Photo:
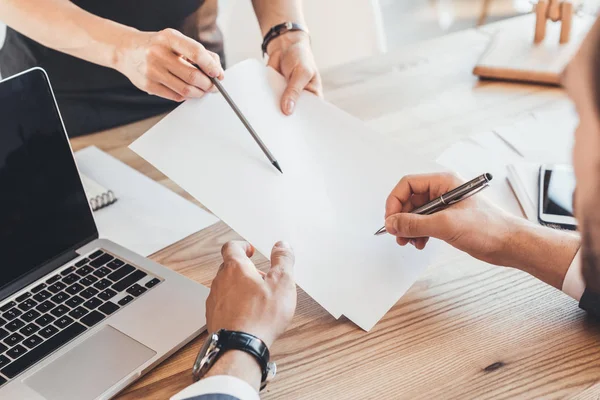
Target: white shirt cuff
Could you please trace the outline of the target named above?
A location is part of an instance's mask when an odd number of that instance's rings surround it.
[[[255,389],[250,384],[245,381],[235,377],[224,375],[219,376],[214,376],[203,379],[189,386],[172,397],[171,400],[182,400],[206,394],[222,394],[231,396],[243,400],[259,400],[259,396]]]
[[[573,260],[573,261],[566,274],[563,282],[562,291],[579,302],[586,288],[584,279],[582,271],[580,251],[578,251]]]

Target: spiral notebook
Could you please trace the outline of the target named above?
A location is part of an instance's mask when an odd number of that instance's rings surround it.
[[[112,190],[107,189],[92,179],[82,174],[81,175],[81,179],[92,210],[95,211],[102,209],[109,206],[113,204],[118,200],[115,194]]]

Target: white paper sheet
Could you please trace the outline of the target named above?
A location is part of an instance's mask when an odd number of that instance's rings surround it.
[[[217,218],[163,186],[95,147],[89,147],[74,153],[79,171],[108,189],[113,190],[118,197],[118,201],[109,207],[94,212],[94,216],[101,238],[107,238],[143,256],[148,256],[180,240],[217,222]]]
[[[540,164],[534,163],[521,162],[519,163],[511,164],[507,166],[508,175],[508,179],[528,219],[533,222],[538,223],[539,174]]]
[[[279,240],[288,240],[296,250],[296,280],[303,289],[334,316],[344,315],[368,331],[410,287],[428,264],[428,252],[419,252],[410,247],[399,248],[391,236],[375,237],[373,233],[383,225],[385,199],[400,178],[407,173],[429,172],[439,168],[410,156],[410,151],[371,132],[358,120],[308,93],[302,94],[293,117],[284,117],[279,108],[279,100],[286,84],[282,76],[250,59],[228,70],[223,84],[282,166],[283,175],[273,168],[221,96],[214,94],[184,103],[133,144],[131,148],[176,182],[256,247],[263,254],[268,256],[274,243]]]

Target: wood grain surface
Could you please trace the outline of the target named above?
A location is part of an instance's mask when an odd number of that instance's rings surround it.
[[[265,399],[330,399],[569,398],[600,399],[600,328],[579,309],[575,301],[519,271],[486,265],[456,252],[449,252],[447,257],[434,264],[370,333],[364,332],[345,319],[335,320],[300,289],[298,307],[292,326],[273,347],[272,354],[279,367],[278,377],[261,396]],[[407,151],[433,159],[446,147],[457,140],[508,122],[526,113],[566,103],[561,89],[491,82],[479,82],[470,72],[487,42],[489,32],[516,22],[509,21],[484,27],[481,31],[470,30],[409,47],[401,51],[323,72],[326,99],[366,122],[376,131],[404,144]],[[240,237],[220,222],[154,255],[152,259],[202,284],[209,285],[220,263],[220,248],[226,241]],[[191,366],[204,338],[203,334],[122,393],[118,399],[166,399],[191,383]],[[95,145],[187,198],[187,194],[126,147],[157,121],[158,117],[113,130],[72,140],[74,150]],[[263,271],[269,264],[260,254],[255,260]]]

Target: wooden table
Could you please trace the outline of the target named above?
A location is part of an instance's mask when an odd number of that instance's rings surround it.
[[[478,398],[600,397],[600,330],[567,296],[518,271],[490,266],[458,254],[430,268],[412,288],[370,333],[365,333],[346,319],[335,320],[300,289],[298,307],[292,326],[274,346],[272,353],[279,366],[279,376],[263,395],[263,399]],[[494,127],[530,112],[566,102],[561,90],[542,87],[477,81],[471,74],[472,67],[487,43],[489,31],[519,23],[517,19],[485,27],[481,31],[470,30],[406,48],[402,51],[324,72],[325,92],[328,100],[363,120],[377,131],[405,144],[407,150],[433,159],[446,147],[462,137]],[[153,255],[154,260],[205,285],[210,285],[220,262],[219,249],[224,242],[239,237],[224,224],[219,223]],[[167,398],[191,383],[190,369],[205,333],[121,394],[120,399],[144,399]],[[75,150],[95,145],[184,196],[189,196],[126,147],[161,118],[154,118],[125,127],[73,140]],[[259,267],[267,268],[265,257],[259,257]]]

